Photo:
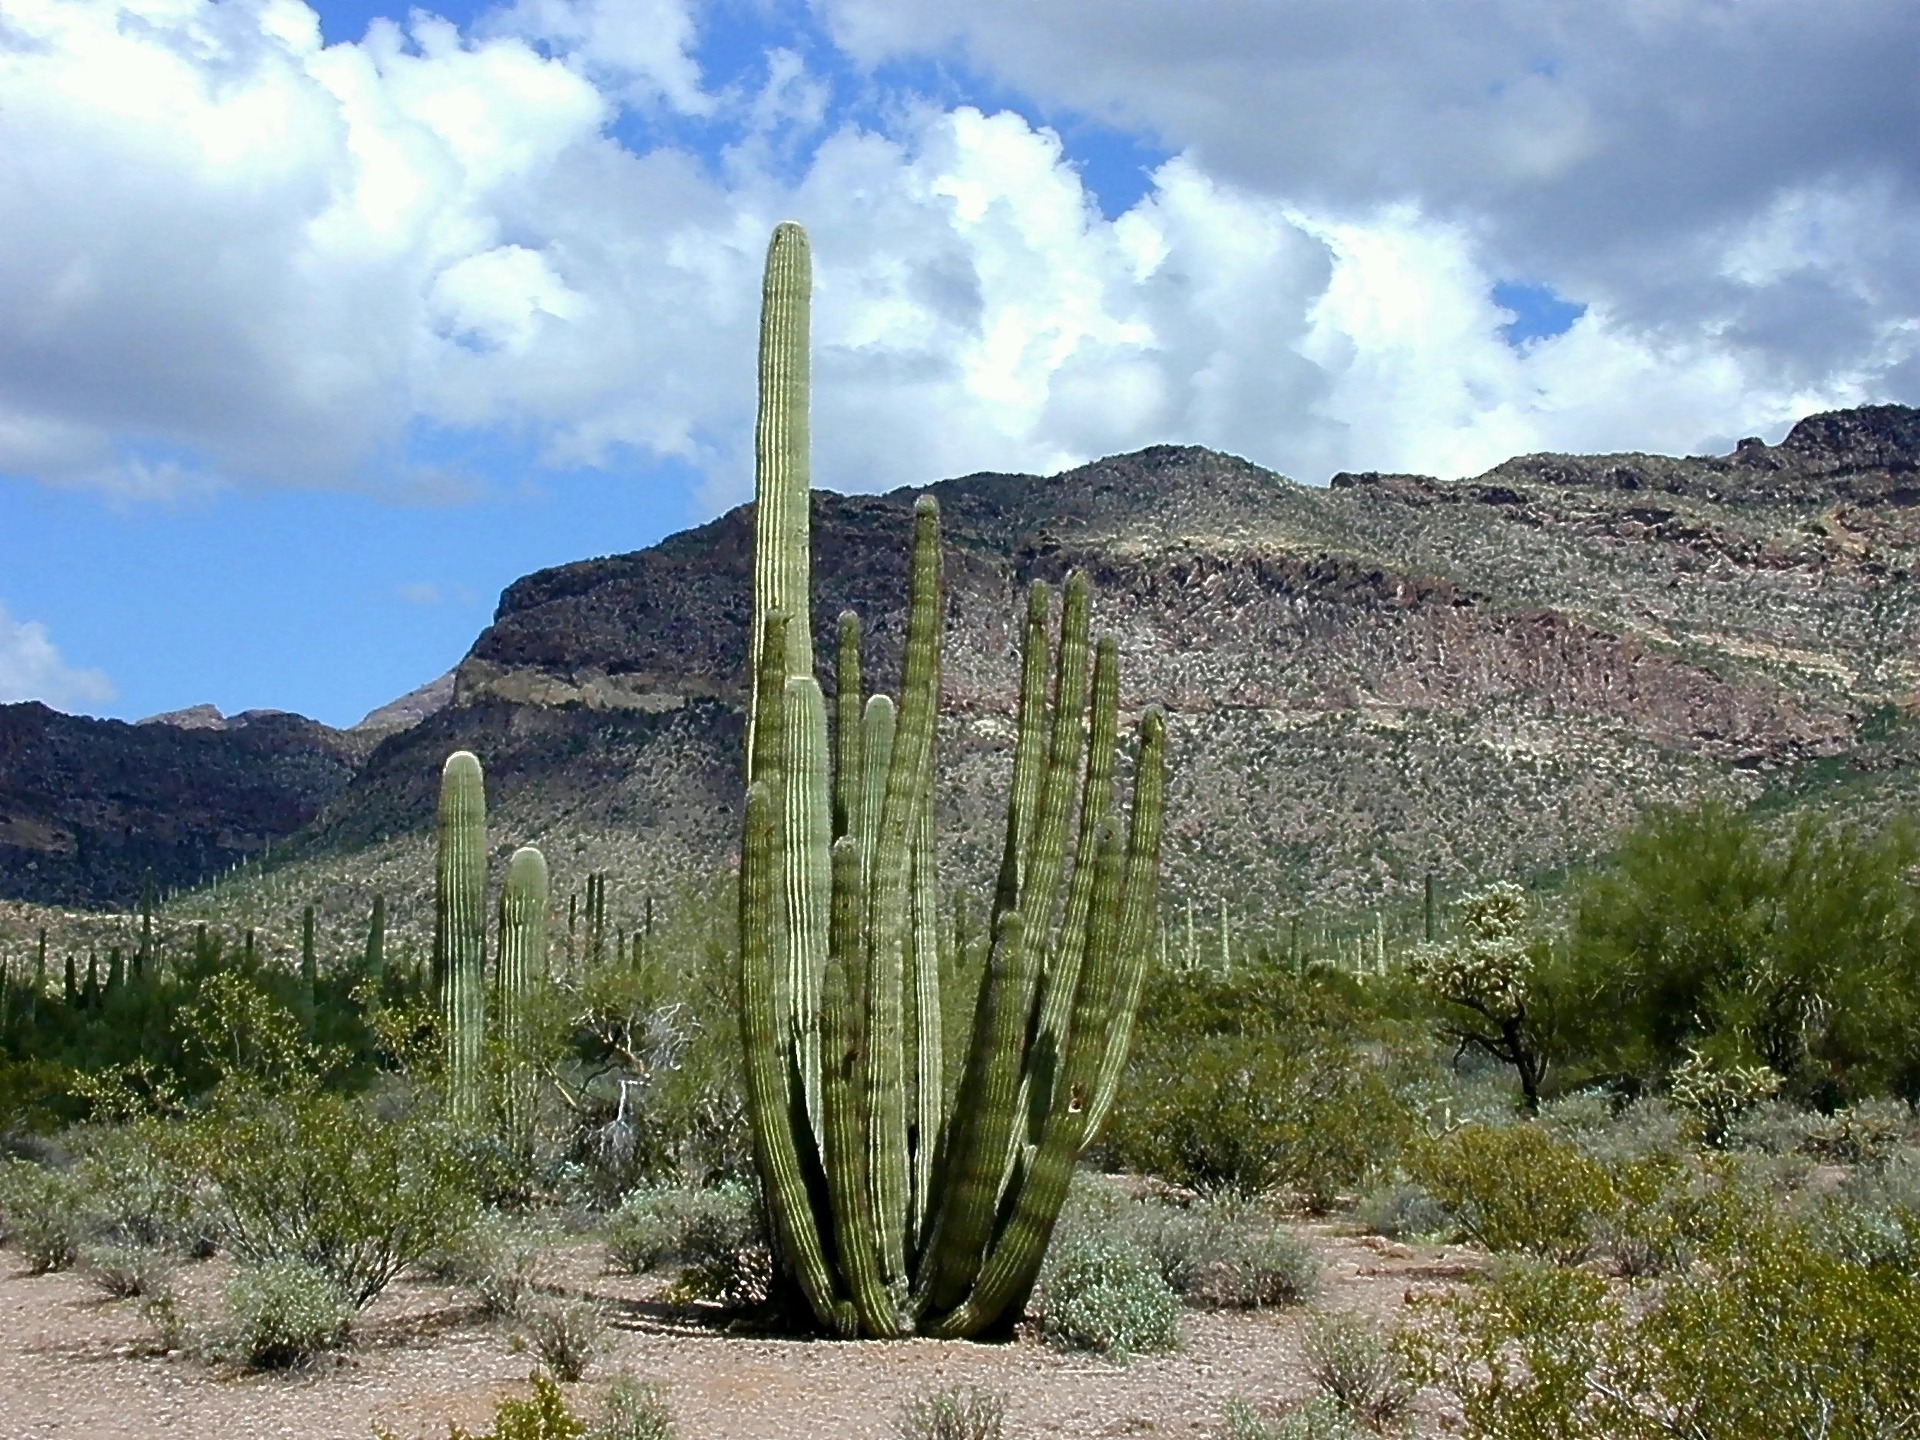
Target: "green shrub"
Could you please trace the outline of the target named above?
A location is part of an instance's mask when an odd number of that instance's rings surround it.
[[[1297,1193],[1311,1208],[1324,1210],[1395,1156],[1411,1132],[1411,1118],[1380,1072],[1331,1047],[1295,1053],[1261,1037],[1209,1036],[1164,1069],[1141,1076],[1109,1123],[1107,1146],[1119,1163],[1204,1192],[1254,1196],[1280,1188]]]
[[[571,1413],[559,1388],[551,1379],[535,1373],[531,1378],[532,1395],[524,1400],[505,1398],[498,1402],[492,1427],[478,1436],[455,1423],[448,1424],[448,1440],[586,1440],[590,1433],[586,1425]],[[392,1432],[376,1425],[376,1440],[401,1440]]]
[[[1819,1160],[1842,1165],[1871,1167],[1885,1165],[1903,1145],[1915,1121],[1912,1108],[1900,1100],[1869,1099],[1814,1120],[1802,1144],[1808,1154]]]
[[[1411,1162],[1412,1176],[1452,1213],[1462,1233],[1492,1251],[1522,1251],[1565,1262],[1578,1260],[1590,1249],[1595,1221],[1609,1212],[1615,1199],[1607,1172],[1570,1143],[1552,1139],[1535,1124],[1496,1127],[1470,1123],[1416,1151]]]
[[[1312,1317],[1303,1340],[1308,1372],[1322,1393],[1352,1418],[1378,1431],[1394,1426],[1409,1416],[1420,1387],[1401,1352],[1381,1338],[1375,1328],[1361,1317],[1343,1312],[1327,1312]]]
[[[1355,1220],[1365,1231],[1394,1239],[1431,1236],[1450,1231],[1453,1226],[1453,1216],[1423,1185],[1402,1179],[1376,1188],[1363,1197],[1355,1211]]]
[[[894,1422],[894,1432],[899,1440],[1003,1440],[1007,1402],[1004,1393],[978,1386],[951,1385],[923,1390],[908,1401]]]
[[[351,1309],[331,1280],[315,1268],[289,1259],[237,1268],[224,1289],[225,1325],[215,1344],[217,1351],[258,1369],[286,1368],[347,1344]]]
[[[111,1299],[135,1298],[160,1292],[168,1287],[177,1268],[176,1259],[164,1251],[140,1245],[89,1245],[83,1251],[84,1271],[87,1280]]]
[[[532,1351],[556,1378],[568,1382],[580,1381],[596,1356],[608,1347],[606,1316],[600,1306],[589,1298],[548,1296],[524,1305],[518,1317],[517,1343]]]
[[[643,1382],[624,1370],[611,1381],[603,1397],[599,1414],[587,1431],[587,1440],[675,1440],[676,1426],[664,1386],[658,1382]]]
[[[1300,1303],[1317,1289],[1320,1265],[1312,1248],[1256,1205],[1224,1198],[1178,1205],[1153,1197],[1131,1198],[1089,1174],[1077,1183],[1056,1235],[1100,1234],[1142,1251],[1168,1286],[1190,1304],[1220,1308],[1258,1308]]]
[[[427,1261],[429,1270],[439,1278],[472,1288],[479,1298],[482,1312],[489,1318],[513,1318],[519,1314],[536,1289],[538,1270],[542,1251],[541,1237],[506,1217],[489,1212]]]
[[[1178,1347],[1180,1300],[1144,1252],[1135,1245],[1091,1232],[1057,1236],[1050,1248],[1036,1289],[1035,1308],[1042,1332],[1057,1343],[1070,1348],[1095,1350],[1122,1362],[1133,1354],[1165,1351]]]
[[[1252,1405],[1242,1400],[1229,1401],[1226,1410],[1225,1440],[1355,1440],[1357,1433],[1350,1413],[1328,1395],[1317,1396],[1273,1419],[1266,1418]]]
[[[728,1304],[749,1305],[765,1298],[772,1268],[755,1191],[741,1182],[725,1182],[715,1187],[647,1186],[630,1192],[607,1224],[609,1265],[628,1273],[647,1273],[671,1263],[683,1266],[678,1289],[684,1295],[718,1299]]]
[[[1389,1083],[1372,1045],[1375,1022],[1329,984],[1262,964],[1225,977],[1204,972],[1155,976],[1149,983],[1122,1100],[1110,1117],[1103,1144],[1118,1168],[1147,1173],[1202,1191],[1256,1195],[1276,1188],[1289,1189],[1322,1210],[1394,1159],[1413,1132],[1414,1116]]]
[[[221,1240],[236,1258],[254,1265],[296,1260],[320,1272],[356,1307],[367,1305],[399,1273],[445,1247],[472,1223],[477,1211],[471,1169],[453,1130],[419,1113],[384,1121],[364,1104],[337,1097],[309,1094],[273,1098],[245,1097],[215,1109],[195,1128],[193,1155],[213,1182]]]
[[[1834,1256],[1793,1227],[1778,1225],[1749,1235],[1742,1250],[1669,1281],[1649,1307],[1627,1306],[1591,1273],[1533,1265],[1510,1266],[1489,1282],[1434,1303],[1441,1319],[1421,1337],[1424,1372],[1459,1403],[1469,1436],[1575,1437],[1684,1435],[1702,1440],[1752,1440],[1753,1436],[1818,1435],[1834,1440],[1878,1440],[1920,1424],[1920,1290],[1908,1275],[1868,1268]]]
[[[216,1223],[207,1182],[191,1165],[182,1163],[181,1128],[178,1122],[147,1120],[130,1124],[81,1126],[63,1137],[77,1156],[73,1172],[85,1195],[91,1226],[99,1240],[115,1245],[170,1250],[201,1257],[214,1252]]]
[[[0,1212],[11,1242],[20,1250],[33,1274],[41,1274],[67,1270],[77,1262],[89,1230],[84,1189],[72,1172],[25,1160],[12,1160],[0,1169]]]

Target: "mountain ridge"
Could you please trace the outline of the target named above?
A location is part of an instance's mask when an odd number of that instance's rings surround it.
[[[1428,868],[1456,874],[1580,863],[1648,805],[1706,792],[1748,799],[1843,783],[1881,806],[1906,802],[1920,768],[1913,727],[1920,692],[1920,409],[1876,405],[1806,417],[1777,446],[1747,439],[1724,457],[1519,455],[1467,480],[1347,472],[1312,487],[1201,446],[1154,446],[1043,478],[985,472],[877,495],[815,494],[813,629],[829,689],[834,618],[851,607],[867,622],[870,677],[898,672],[910,507],[921,492],[941,498],[949,585],[940,817],[955,878],[989,868],[1010,732],[1021,591],[1083,565],[1096,582],[1096,623],[1121,637],[1124,708],[1167,703],[1172,737],[1168,876],[1174,894],[1209,896],[1226,884],[1288,904],[1309,893],[1357,905],[1405,894]],[[487,761],[496,836],[543,843],[559,869],[600,868],[641,889],[724,864],[736,840],[738,709],[744,691],[751,506],[742,506],[645,549],[536,571],[515,581],[451,678],[451,700],[353,738],[367,749],[290,838],[287,853],[346,877],[355,865],[417,885],[439,759],[466,743]],[[0,885],[18,870],[0,842]],[[0,815],[13,802],[0,765]]]

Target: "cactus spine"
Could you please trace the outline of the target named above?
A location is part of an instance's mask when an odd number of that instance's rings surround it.
[[[740,874],[740,1013],[754,1151],[781,1273],[821,1326],[840,1334],[973,1336],[1010,1324],[1031,1289],[1078,1157],[1103,1120],[1124,1063],[1155,919],[1165,727],[1157,710],[1142,718],[1130,823],[1114,814],[1119,679],[1116,643],[1089,644],[1091,585],[1077,573],[1065,585],[1057,651],[1050,642],[1051,591],[1039,584],[1029,592],[1013,785],[989,932],[989,954],[956,1103],[947,1111],[939,991],[941,933],[932,805],[942,613],[939,511],[931,496],[916,504],[900,701],[863,694],[858,620],[840,618],[830,750],[825,699],[812,671],[806,436],[809,252],[800,227],[781,224],[769,245],[762,313],[746,818]]]
[[[482,1118],[484,1082],[483,1060],[485,939],[486,833],[484,782],[479,760],[463,749],[450,755],[444,765],[439,799],[436,880],[435,972],[440,996],[443,1055],[450,1110],[457,1122],[474,1125]]]

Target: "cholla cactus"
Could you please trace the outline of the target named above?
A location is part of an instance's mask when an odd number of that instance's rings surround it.
[[[1447,1012],[1442,1028],[1465,1050],[1476,1049],[1516,1068],[1529,1109],[1536,1108],[1547,1063],[1540,1044],[1537,1010],[1539,1001],[1538,940],[1533,933],[1525,891],[1510,882],[1499,882],[1471,895],[1462,903],[1459,937],[1444,945],[1424,944],[1415,949],[1410,966],[1414,978]]]
[[[1415,950],[1411,965],[1416,979],[1436,996],[1493,1018],[1524,1010],[1533,966],[1525,891],[1510,882],[1500,882],[1468,897],[1461,907],[1461,937],[1445,945],[1423,944]]]
[[[1669,1081],[1671,1099],[1677,1108],[1696,1118],[1706,1144],[1718,1146],[1724,1143],[1741,1116],[1775,1094],[1783,1083],[1780,1075],[1763,1064],[1745,1064],[1719,1061],[1691,1047],[1687,1059],[1674,1070]]]

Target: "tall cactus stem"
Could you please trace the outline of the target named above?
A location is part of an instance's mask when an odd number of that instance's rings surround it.
[[[777,612],[790,617],[782,676],[811,675],[809,407],[811,257],[806,232],[798,225],[787,221],[775,227],[764,269],[758,366],[759,402],[755,433],[756,484],[753,613],[758,621]],[[771,700],[756,687],[749,706],[748,750],[751,754],[762,708]],[[750,640],[752,673],[758,676],[765,637],[758,625]]]
[[[470,751],[460,750],[449,756],[443,768],[439,802],[436,888],[435,968],[441,1007],[443,1053],[450,1111],[457,1123],[472,1125],[480,1120],[483,1109],[483,1064],[485,939],[486,833],[484,783],[480,762]]]
[[[827,721],[820,685],[810,676],[791,676],[786,682],[784,710],[784,873],[785,921],[782,928],[788,1023],[793,1038],[808,1115],[817,1117],[821,1062],[820,987],[828,948],[832,870]]]

